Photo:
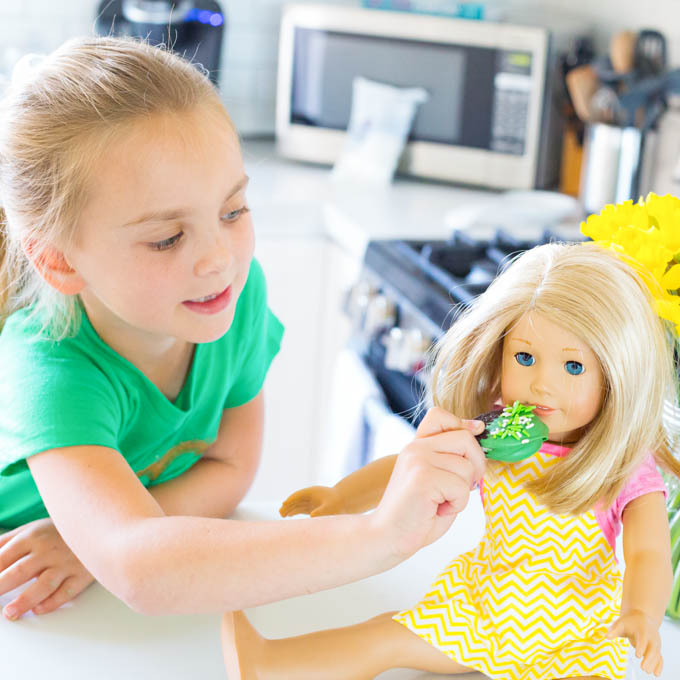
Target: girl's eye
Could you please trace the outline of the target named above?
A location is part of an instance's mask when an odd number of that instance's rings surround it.
[[[585,370],[583,364],[577,361],[567,361],[565,364],[565,369],[569,374],[574,375],[578,375],[582,374]]]
[[[171,248],[177,244],[183,235],[183,232],[179,232],[171,237],[160,241],[149,243],[150,247],[154,250],[161,251],[167,250]]]
[[[519,352],[514,355],[516,360],[520,365],[525,366],[532,366],[535,362],[534,356],[527,352]]]
[[[249,208],[245,206],[244,207],[224,213],[220,218],[222,220],[228,222],[234,222],[240,218],[245,213],[249,212]]]

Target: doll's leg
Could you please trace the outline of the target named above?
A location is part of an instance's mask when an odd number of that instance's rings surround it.
[[[367,680],[390,668],[406,667],[437,673],[465,673],[471,670],[452,661],[444,654],[391,618],[392,613],[386,613],[362,623],[348,627],[328,630],[290,638],[271,640],[261,637],[250,624],[242,612],[224,614],[222,628],[223,652],[229,680],[314,680]]]

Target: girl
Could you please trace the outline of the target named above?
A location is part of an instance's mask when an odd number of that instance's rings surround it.
[[[223,643],[230,678],[319,677],[347,680],[372,677],[391,667],[408,667],[453,675],[476,669],[497,680],[520,680],[572,677],[624,678],[629,638],[647,671],[661,673],[659,628],[669,596],[672,578],[663,482],[653,460],[679,474],[680,466],[667,449],[661,418],[665,399],[676,398],[672,356],[663,325],[652,309],[650,293],[634,270],[612,251],[591,244],[546,244],[521,255],[452,327],[441,342],[433,372],[433,401],[440,408],[467,418],[489,410],[497,402],[530,404],[549,430],[548,440],[534,456],[512,464],[488,461],[482,492],[487,523],[485,537],[476,549],[455,559],[435,582],[421,603],[403,613],[383,615],[357,626],[272,642],[259,637],[241,613],[224,616]],[[282,514],[360,512],[378,503],[395,457],[381,459],[356,472],[330,490],[318,487],[295,493],[283,506]],[[624,526],[625,580],[621,580],[613,548],[622,518]]]
[[[322,589],[387,569],[443,533],[466,502],[471,484],[482,475],[483,460],[471,434],[478,425],[433,414],[428,432],[407,449],[395,472],[396,484],[373,515],[284,523],[244,523],[224,520],[243,497],[257,468],[262,431],[262,382],[281,339],[282,327],[267,307],[264,278],[253,255],[253,230],[245,195],[247,182],[236,133],[213,85],[195,67],[167,51],[130,40],[103,38],[71,41],[12,84],[0,111],[0,196],[3,204],[0,303],[4,325],[0,338],[0,526],[14,529],[0,539],[0,594],[37,579],[3,610],[12,619],[29,610],[46,613],[76,595],[94,578],[136,610],[150,613],[222,611]]]

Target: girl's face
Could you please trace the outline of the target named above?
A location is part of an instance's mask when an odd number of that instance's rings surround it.
[[[200,109],[189,113],[158,116],[132,124],[98,160],[88,186],[88,199],[77,226],[77,242],[65,253],[68,263],[86,283],[81,296],[94,327],[107,339],[122,333],[153,346],[173,338],[192,343],[209,342],[221,337],[232,324],[236,302],[246,282],[254,247],[252,224],[245,197],[246,181],[237,137],[223,117],[212,111]]]
[[[603,399],[603,375],[597,358],[590,348],[575,335],[532,311],[525,315],[507,333],[503,341],[501,387],[503,404],[512,403],[516,400],[522,403],[536,406],[535,413],[549,428],[549,440],[558,443],[576,442],[586,427],[599,412]]]

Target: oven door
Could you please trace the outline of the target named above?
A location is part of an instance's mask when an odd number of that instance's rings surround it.
[[[325,453],[320,464],[319,477],[321,484],[333,485],[347,475],[377,458],[397,453],[414,438],[415,432],[413,421],[405,416],[418,417],[416,393],[410,387],[411,379],[403,374],[382,368],[377,363],[380,349],[378,340],[371,342],[374,351],[363,355],[350,345],[340,352],[336,360],[330,396],[328,425],[323,449]],[[399,405],[410,405],[404,410]]]

